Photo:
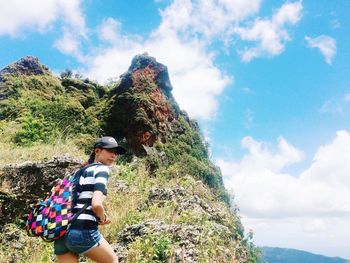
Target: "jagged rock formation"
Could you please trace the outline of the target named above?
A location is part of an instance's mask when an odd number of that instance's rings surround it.
[[[35,203],[39,199],[44,197],[52,188],[56,179],[59,178],[63,178],[67,173],[71,172],[82,164],[82,161],[68,156],[61,156],[49,161],[34,163],[36,162],[28,162],[17,165],[18,164],[11,164],[1,168],[0,171],[0,225],[25,217],[31,205]]]
[[[98,115],[100,111],[97,105],[103,101],[102,97],[106,94],[106,89],[102,86],[90,80],[66,76],[59,78],[50,73],[46,67],[40,64],[37,58],[30,57],[26,57],[12,64],[0,71],[0,120],[12,120],[22,124],[26,123],[24,134],[18,130],[19,135],[14,140],[21,145],[26,145],[31,144],[37,141],[48,141],[57,137],[58,134],[65,136],[73,134],[77,134],[83,138],[84,145],[90,145],[93,140],[93,136],[101,131],[100,122]],[[33,135],[29,130],[34,129]]]
[[[26,76],[47,75],[51,74],[46,66],[40,64],[38,58],[30,56],[27,56],[12,64],[4,68],[0,72],[0,101],[6,99],[17,92],[11,85],[6,85],[6,81],[14,77]]]
[[[0,71],[0,82],[6,81],[5,80],[6,76],[9,75],[14,75],[18,76],[23,75],[33,75],[50,74],[50,72],[48,68],[40,63],[38,58],[30,56],[26,56],[18,61],[6,67]]]
[[[133,60],[127,72],[122,75],[120,84],[112,91],[109,103],[106,121],[106,131],[118,137],[125,137],[133,151],[137,154],[145,153],[143,146],[152,146],[156,140],[166,141],[166,138],[173,132],[181,129],[178,120],[179,115],[181,112],[171,93],[172,87],[170,83],[168,72],[166,67],[153,58],[146,55],[138,55]]]

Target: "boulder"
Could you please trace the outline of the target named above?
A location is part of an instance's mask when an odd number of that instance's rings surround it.
[[[34,162],[27,162],[20,164],[10,164],[0,168],[0,224],[11,222],[17,219],[22,219],[26,217],[29,211],[30,206],[36,203],[38,199],[44,199],[54,185],[56,180],[63,177],[77,168],[82,164],[82,161],[68,156],[60,156],[48,161]]]

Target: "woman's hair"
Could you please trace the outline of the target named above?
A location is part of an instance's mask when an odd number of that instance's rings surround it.
[[[87,163],[88,164],[92,164],[95,160],[95,148],[90,155],[88,160]]]

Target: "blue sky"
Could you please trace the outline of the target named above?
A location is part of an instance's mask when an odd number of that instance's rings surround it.
[[[350,232],[350,101],[350,2],[346,0],[291,1],[265,0],[143,0],[135,1],[103,0],[46,0],[10,1],[0,0],[0,68],[27,55],[35,55],[56,74],[68,68],[102,83],[117,77],[127,69],[134,55],[146,52],[168,67],[174,89],[173,93],[182,108],[200,122],[201,128],[211,146],[212,159],[222,170],[226,186],[235,197],[235,203],[239,206],[245,228],[254,230],[256,244],[296,248],[331,256],[341,256],[350,259],[350,247],[348,243]]]

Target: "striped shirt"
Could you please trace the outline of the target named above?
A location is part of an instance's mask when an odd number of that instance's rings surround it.
[[[77,212],[86,204],[88,204],[87,208],[80,214],[74,222],[72,222],[71,228],[78,229],[96,229],[98,226],[98,221],[95,214],[92,210],[91,204],[94,191],[100,190],[106,197],[107,193],[107,184],[110,172],[109,167],[100,163],[93,163],[88,166],[85,170],[82,174],[79,179],[79,185],[77,188],[77,197],[76,204],[73,209],[73,213]]]

